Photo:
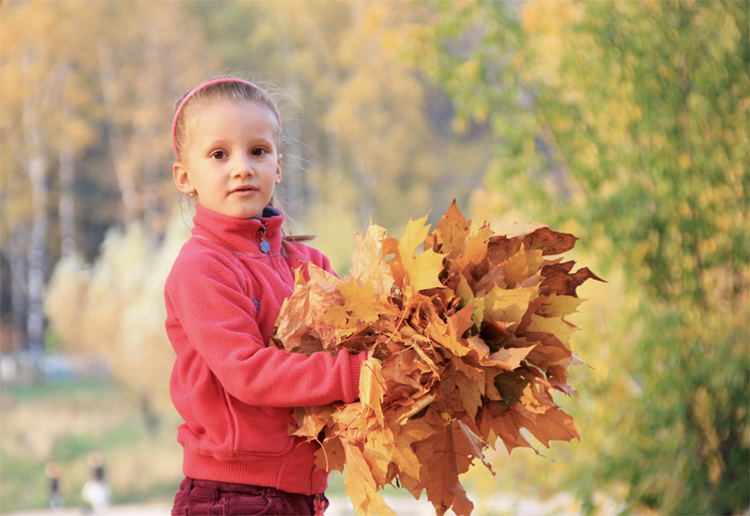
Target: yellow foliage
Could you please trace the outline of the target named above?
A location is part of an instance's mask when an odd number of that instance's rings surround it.
[[[109,360],[113,375],[140,395],[146,395],[163,411],[171,410],[167,387],[174,355],[164,329],[166,314],[163,297],[164,283],[177,253],[189,235],[180,216],[176,215],[164,240],[159,249],[150,249],[141,226],[137,224],[130,226],[124,234],[113,230],[109,232],[102,247],[102,253],[90,269],[77,260],[64,260],[58,264],[48,290],[45,305],[47,316],[67,347],[73,351],[96,354]]]

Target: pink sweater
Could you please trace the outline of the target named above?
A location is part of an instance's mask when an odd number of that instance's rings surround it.
[[[259,219],[238,219],[224,216],[198,205],[191,237],[184,245],[167,279],[165,294],[167,313],[166,330],[176,354],[170,385],[173,403],[185,422],[178,427],[178,440],[184,448],[183,473],[192,478],[274,487],[292,493],[317,494],[326,490],[328,471],[314,471],[314,455],[318,445],[288,436],[288,428],[294,424],[291,407],[329,404],[338,400],[352,403],[358,396],[359,375],[364,355],[315,353],[309,357],[269,346],[269,335],[284,299],[293,292],[294,270],[305,260],[331,272],[329,260],[319,251],[301,244],[284,243],[287,257],[282,255],[281,213],[268,207]],[[270,252],[262,252],[260,245],[264,238],[270,245]]]

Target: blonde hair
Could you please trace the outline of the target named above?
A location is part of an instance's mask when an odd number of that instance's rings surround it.
[[[220,101],[242,101],[255,102],[266,108],[272,114],[275,121],[275,134],[278,146],[281,139],[281,125],[279,113],[274,100],[262,89],[250,82],[230,77],[224,77],[210,80],[198,86],[186,94],[176,103],[172,129],[173,143],[175,154],[177,160],[184,149],[187,136],[187,121],[189,117],[184,114],[194,104],[205,104]]]

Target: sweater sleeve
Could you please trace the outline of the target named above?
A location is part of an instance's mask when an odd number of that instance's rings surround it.
[[[190,255],[190,259],[178,259],[168,279],[165,292],[168,314],[167,331],[177,354],[174,374],[178,375],[185,381],[205,381],[205,374],[211,373],[227,393],[245,403],[256,406],[283,407],[322,405],[338,401],[351,402],[357,399],[360,370],[366,356],[350,354],[344,350],[336,356],[321,352],[307,356],[266,346],[255,318],[256,310],[242,273],[228,256],[210,252]]]

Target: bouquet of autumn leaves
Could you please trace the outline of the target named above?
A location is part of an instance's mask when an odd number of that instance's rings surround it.
[[[541,225],[524,226],[512,234],[495,234],[487,224],[471,233],[471,223],[462,216],[454,202],[431,234],[425,218],[408,223],[403,239],[386,238],[386,230],[372,224],[363,239],[359,233],[350,276],[340,279],[308,263],[305,274],[298,272],[294,292],[282,308],[271,340],[289,352],[366,352],[370,355],[361,372],[359,402],[296,409],[297,427],[289,432],[320,443],[316,466],[346,472],[345,488],[358,514],[395,515],[378,492],[387,484],[402,486],[418,499],[423,490],[440,516],[450,508],[457,514],[471,514],[473,507],[458,479],[477,459],[493,470],[482,454],[500,438],[508,449],[531,445],[523,435],[523,427],[547,447],[550,440],[569,440],[579,437],[571,417],[552,401],[551,389],[577,394],[567,383],[567,367],[580,362],[567,345],[575,327],[564,318],[581,304],[575,289],[588,278],[598,279],[587,267],[571,273],[575,262],[544,258],[570,251],[578,238]]]

